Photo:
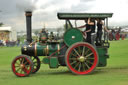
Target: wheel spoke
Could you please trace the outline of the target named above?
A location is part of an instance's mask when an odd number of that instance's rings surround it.
[[[83,48],[82,56],[84,56],[85,49],[85,45]]]
[[[23,70],[21,69],[20,73],[22,74]]]
[[[85,56],[87,58],[93,54],[94,53],[91,53]]]
[[[17,72],[22,68],[19,68],[15,71]]]
[[[37,65],[34,64],[34,66],[38,67],[37,66]]]
[[[28,62],[27,61],[23,64],[26,65]]]
[[[34,66],[37,66],[39,64],[35,63]]]
[[[78,56],[72,53],[70,54],[76,57]]]
[[[80,62],[78,71],[80,72],[81,68],[81,64]]]
[[[84,62],[88,69],[90,69],[89,65],[85,62]]]
[[[18,59],[21,65],[21,59],[22,58]]]
[[[36,64],[38,62],[36,61],[32,63]]]
[[[76,63],[78,61],[73,61],[73,62],[69,64],[72,65]]]
[[[79,56],[80,56],[78,52],[77,53],[76,49],[74,49],[75,53]]]
[[[25,59],[23,57],[21,63],[23,64]]]
[[[16,64],[15,67],[21,67],[19,65],[17,66]]]
[[[27,72],[23,71],[26,76]]]
[[[89,61],[85,61],[87,62],[93,65],[93,63]]]
[[[77,62],[77,63],[74,68],[74,69],[78,66],[80,62]]]
[[[81,56],[81,50],[79,45],[78,50],[78,51]]]
[[[94,60],[94,58],[86,58],[89,60]]]
[[[15,64],[20,65],[17,61]]]
[[[76,60],[78,59],[76,58],[69,58],[69,60],[77,61]]]
[[[90,49],[88,47],[88,49],[85,53],[85,56],[89,51]]]
[[[23,71],[25,74],[28,73],[28,70],[25,66],[23,70]]]
[[[34,66],[37,66],[39,64],[35,63],[34,62]]]
[[[30,65],[25,65],[26,68],[30,67]]]
[[[34,58],[31,60],[34,61],[36,59]]]
[[[82,63],[83,67],[83,71],[85,71],[85,65],[86,64]]]

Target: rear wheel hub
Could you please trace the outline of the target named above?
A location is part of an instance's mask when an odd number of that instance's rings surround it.
[[[81,56],[77,59],[81,62],[84,62],[85,60],[84,56]]]

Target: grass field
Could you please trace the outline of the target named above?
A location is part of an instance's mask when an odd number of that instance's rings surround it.
[[[41,69],[35,74],[28,76],[30,77],[25,77],[21,78],[17,77],[12,73],[11,68],[11,63],[14,57],[20,54],[20,47],[0,47],[0,85],[128,85],[128,40],[122,40],[118,41],[114,41],[110,42],[111,44],[111,46],[109,50],[110,58],[108,59],[108,63],[107,67],[100,68],[96,68],[96,70],[90,75],[74,75],[70,72],[68,71],[67,67],[60,67],[57,69],[49,69],[49,66],[47,65],[42,64],[41,67]]]

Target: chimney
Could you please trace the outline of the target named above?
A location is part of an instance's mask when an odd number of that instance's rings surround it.
[[[27,36],[27,42],[30,43],[32,42],[32,37],[31,30],[32,32],[31,25],[31,20],[32,12],[31,11],[27,11],[25,12],[26,20],[26,24]]]

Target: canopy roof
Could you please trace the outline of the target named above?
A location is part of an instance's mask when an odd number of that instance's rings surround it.
[[[11,31],[13,29],[10,27],[0,27],[0,31]]]
[[[112,17],[113,13],[58,13],[57,15],[59,19],[76,19],[74,20],[79,19],[93,18],[99,18],[103,19]]]

